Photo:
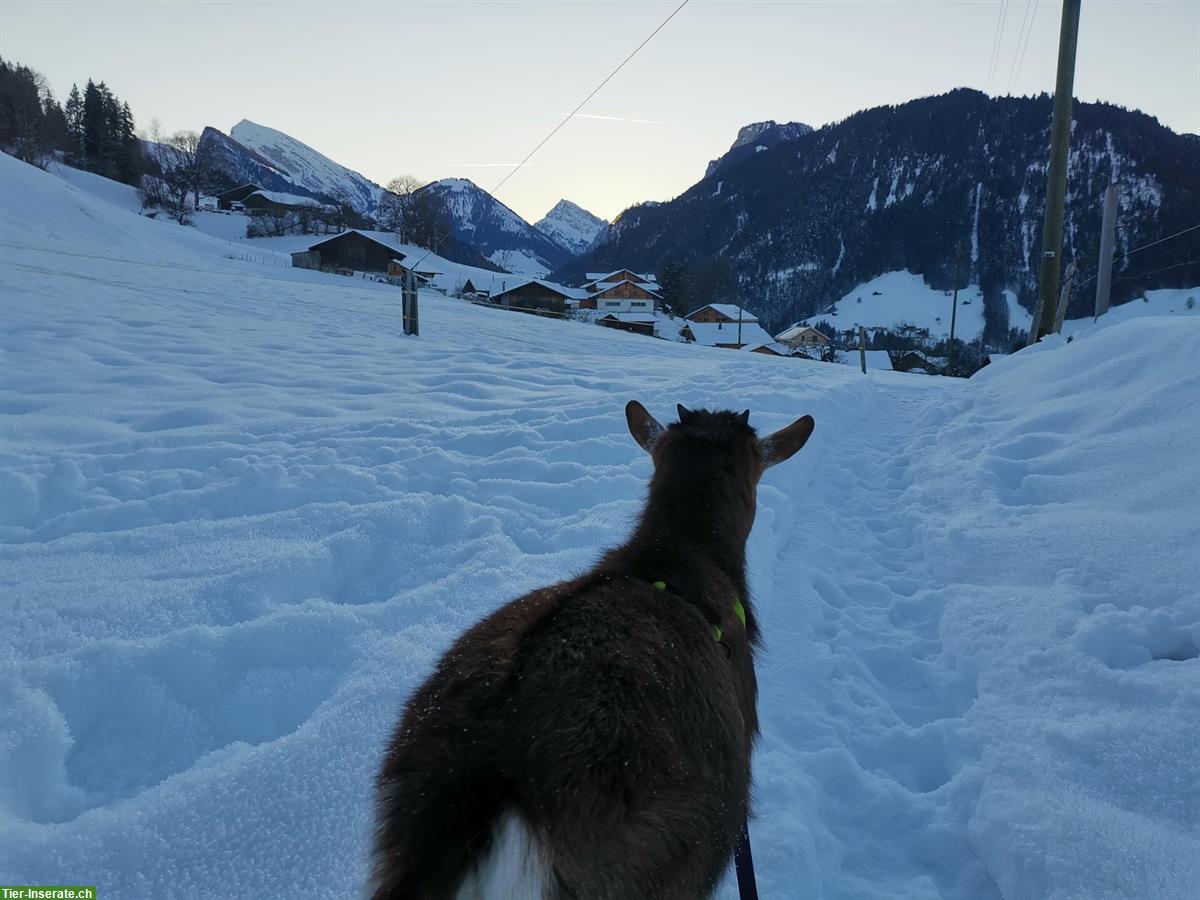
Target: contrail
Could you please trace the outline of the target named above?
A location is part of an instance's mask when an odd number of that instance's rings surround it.
[[[576,113],[575,118],[586,118],[591,119],[646,124],[687,127],[685,123],[629,117]],[[559,113],[560,116],[567,117],[569,113]]]

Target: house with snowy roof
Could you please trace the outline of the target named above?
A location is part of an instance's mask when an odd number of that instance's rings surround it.
[[[637,273],[625,268],[605,273],[591,272],[585,274],[586,282],[583,286],[585,290],[590,290],[597,284],[603,282],[614,283],[626,280],[656,288],[657,284],[655,275],[651,273]]]
[[[780,343],[796,349],[801,349],[826,346],[831,339],[818,329],[803,322],[798,322],[776,335],[775,339]]]
[[[424,258],[426,254],[417,246],[401,244],[394,233],[357,229],[351,229],[315,243],[306,250],[292,254],[294,266],[331,270],[337,269],[378,273],[400,278],[411,268],[421,280],[428,281],[443,271]]]
[[[647,336],[657,336],[658,316],[652,312],[615,312],[603,314],[596,320],[597,324],[607,327]]]
[[[582,291],[537,278],[517,279],[511,286],[504,286],[499,290],[493,290],[489,298],[492,302],[517,311],[564,315],[569,308],[576,308],[585,295]]]
[[[323,204],[314,198],[281,192],[259,190],[246,195],[241,201],[244,208],[250,212],[258,211],[275,214],[299,211],[305,209],[319,210],[324,208]]]
[[[755,315],[738,305],[722,303],[712,303],[701,307],[689,313],[684,317],[690,322],[707,323],[755,323],[759,321]],[[769,336],[766,340],[771,340]]]
[[[217,194],[216,198],[219,209],[224,210],[230,210],[235,208],[240,209],[245,198],[264,189],[256,184],[246,183]]]

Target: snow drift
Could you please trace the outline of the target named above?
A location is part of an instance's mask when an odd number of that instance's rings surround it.
[[[227,258],[228,243],[146,218],[0,155],[0,300],[3,304],[0,476],[0,883],[94,883],[109,897],[257,895],[339,897],[363,882],[375,767],[401,704],[460,630],[510,597],[582,569],[631,526],[650,466],[625,433],[622,406],[632,396],[663,416],[677,403],[752,409],[752,425],[771,430],[811,412],[819,425],[797,466],[765,476],[749,550],[752,586],[767,642],[760,671],[762,739],[755,761],[754,847],[763,897],[1190,897],[1200,877],[1200,569],[1200,482],[1195,471],[1200,318],[1144,318],[1038,345],[961,382],[692,347],[466,305],[429,292],[422,295],[422,337],[403,337],[395,288]]]

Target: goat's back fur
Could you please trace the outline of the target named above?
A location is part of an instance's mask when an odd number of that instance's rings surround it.
[[[729,862],[747,812],[751,748],[757,732],[756,689],[752,656],[757,630],[745,592],[744,545],[754,515],[754,487],[762,470],[760,446],[744,415],[692,413],[729,419],[699,422],[721,439],[701,453],[674,424],[653,448],[656,470],[647,507],[631,542],[610,552],[590,574],[514,599],[461,636],[410,700],[388,750],[380,779],[373,885],[376,898],[449,899],[487,879],[480,869],[497,839],[513,822],[533,838],[531,869],[545,873],[547,900],[697,899],[710,895]],[[690,459],[715,464],[718,475],[710,490],[699,472],[684,472],[684,489],[667,484]],[[745,626],[734,611],[735,598],[745,603]],[[707,534],[718,544],[700,547]]]

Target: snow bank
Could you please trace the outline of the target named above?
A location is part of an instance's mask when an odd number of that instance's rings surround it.
[[[967,383],[713,350],[477,307],[423,292],[421,338],[404,338],[393,287],[225,258],[230,245],[191,230],[138,218],[0,155],[6,202],[0,209],[0,293],[5,323],[0,388],[0,883],[97,883],[108,897],[223,896],[232,882],[251,896],[339,897],[363,882],[375,767],[401,705],[457,632],[510,597],[581,570],[630,529],[650,467],[624,430],[623,402],[636,396],[664,418],[676,404],[752,408],[752,423],[767,431],[812,412],[817,433],[798,457],[765,476],[749,550],[752,591],[767,641],[760,667],[762,739],[755,761],[754,847],[763,897],[1190,897],[1199,878],[1200,609],[1196,593],[1200,506],[1194,460],[1200,320],[1144,319],[1042,344],[995,363]]]

